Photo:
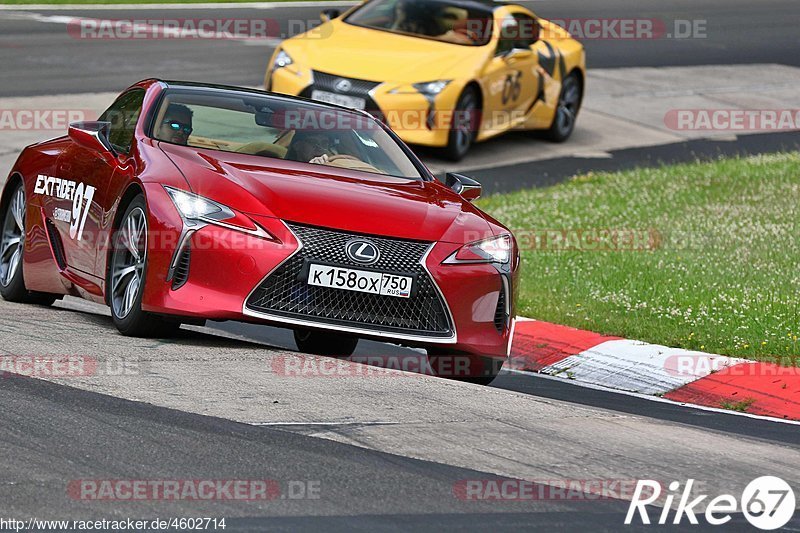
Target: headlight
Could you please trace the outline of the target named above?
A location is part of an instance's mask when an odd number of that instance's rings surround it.
[[[275,57],[273,64],[273,70],[285,67],[293,64],[293,60],[291,58],[284,50],[280,50]]]
[[[507,234],[464,245],[447,259],[443,262],[448,264],[459,263],[491,263],[506,264],[510,261],[512,250],[512,237]]]
[[[231,209],[223,205],[197,195],[169,187],[164,187],[178,210],[185,219],[196,220],[210,219],[215,221],[219,221],[233,218],[234,214]]]
[[[449,84],[451,80],[437,80],[433,81],[413,84],[413,87],[419,92],[425,95],[433,96],[437,95],[443,91],[445,87]]]
[[[214,224],[225,228],[249,234],[258,237],[276,241],[279,240],[243,214],[234,212],[234,210],[224,205],[198,195],[170,187],[164,186],[176,208],[184,220],[189,221],[191,225],[198,223]]]

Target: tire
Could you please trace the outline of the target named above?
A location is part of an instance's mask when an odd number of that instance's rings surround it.
[[[6,190],[10,193],[3,198],[0,207],[0,295],[6,300],[12,302],[36,304],[46,306],[52,305],[60,296],[51,294],[28,291],[25,285],[23,271],[23,261],[25,226],[25,214],[27,206],[23,182],[19,182],[15,187]]]
[[[583,87],[579,77],[576,73],[572,73],[565,78],[563,83],[555,115],[551,127],[545,131],[545,137],[552,142],[564,142],[571,136],[574,130],[578,114],[582,103],[583,93]]]
[[[147,236],[148,228],[146,203],[143,196],[139,195],[133,199],[127,208],[112,236],[112,249],[109,263],[107,288],[109,287],[108,300],[114,324],[122,335],[134,337],[168,337],[175,333],[180,326],[180,322],[171,320],[142,311],[141,305],[147,268]]]
[[[479,98],[477,93],[472,87],[468,87],[460,96],[454,111],[453,119],[448,136],[448,144],[441,152],[442,157],[455,162],[460,161],[467,154],[475,139],[478,129],[478,122],[481,110],[479,104]]]
[[[359,338],[335,333],[312,330],[300,329],[294,331],[294,337],[298,350],[304,353],[318,355],[348,357],[353,354],[357,346]]]
[[[439,347],[429,347],[427,351],[431,370],[435,376],[442,378],[482,385],[490,385],[497,376],[503,365],[503,360],[446,349]]]

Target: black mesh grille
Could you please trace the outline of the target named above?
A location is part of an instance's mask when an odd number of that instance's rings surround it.
[[[319,90],[363,98],[367,101],[364,109],[380,119],[380,109],[376,102],[369,96],[369,92],[380,84],[380,82],[376,82],[338,76],[317,71],[313,71],[313,75],[314,83],[301,92],[300,96],[311,98],[313,89]],[[339,80],[347,80],[350,84],[350,89],[343,91],[334,87]]]
[[[376,82],[333,75],[317,71],[313,71],[314,83],[315,88],[331,92],[340,92],[335,86],[339,80],[347,80],[350,84],[350,90],[341,92],[341,94],[347,94],[357,96],[367,96],[369,92],[380,84],[380,82]]]
[[[48,237],[54,256],[54,258],[60,270],[64,270],[66,267],[66,259],[62,241],[57,229],[54,224],[50,219],[45,219],[45,223]]]
[[[506,303],[506,292],[504,286],[499,293],[497,305],[494,318],[494,324],[499,333],[503,333],[507,322]]]
[[[263,281],[246,302],[248,309],[284,317],[313,320],[322,323],[354,327],[369,330],[435,337],[452,337],[452,327],[441,298],[421,261],[430,244],[426,243],[369,236],[365,237],[380,249],[380,260],[367,268],[351,260],[346,253],[346,243],[357,235],[291,224],[292,230],[303,244],[302,249]],[[416,275],[415,288],[410,298],[377,295],[346,290],[308,285],[301,276],[308,261],[362,269]]]
[[[181,251],[173,276],[172,283],[172,289],[176,290],[182,287],[188,280],[191,255],[191,248],[187,245],[184,250]]]

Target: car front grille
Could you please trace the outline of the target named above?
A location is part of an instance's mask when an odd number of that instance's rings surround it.
[[[420,337],[449,338],[453,336],[453,327],[444,302],[421,261],[432,244],[423,242],[359,235],[294,224],[287,224],[303,245],[301,250],[276,269],[255,289],[246,302],[246,308],[257,313],[330,325],[355,328],[363,330]],[[415,287],[410,298],[378,295],[341,289],[308,285],[303,276],[305,266],[308,262],[416,276]],[[362,237],[372,242],[381,252],[377,263],[366,267],[350,259],[346,253],[346,243],[355,237]]]
[[[374,88],[382,83],[334,75],[318,71],[313,71],[313,84],[305,88],[299,95],[311,99],[313,90],[319,90],[334,93],[357,97],[364,98],[366,102],[366,110],[375,116],[379,118],[381,113],[379,107],[369,94]],[[350,88],[346,91],[342,91],[336,88],[336,84],[341,80],[347,80],[350,84]]]

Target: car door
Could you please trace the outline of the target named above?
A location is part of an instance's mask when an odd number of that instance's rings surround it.
[[[533,18],[521,12],[515,12],[508,8],[497,9],[496,28],[499,33],[494,54],[483,71],[482,82],[486,89],[484,123],[488,129],[498,133],[522,123],[533,105],[539,92],[538,57],[531,47],[538,37],[537,26]]]
[[[71,188],[72,193],[60,203],[61,215],[55,223],[61,235],[68,267],[84,274],[94,275],[98,248],[105,244],[102,230],[105,208],[115,199],[106,197],[113,174],[117,168],[113,161],[109,162],[97,152],[72,143],[59,158],[56,171],[57,177]],[[102,115],[99,120],[110,122],[109,140],[118,154],[128,154],[132,143],[135,125],[141,110],[145,92],[139,88],[123,93]]]

